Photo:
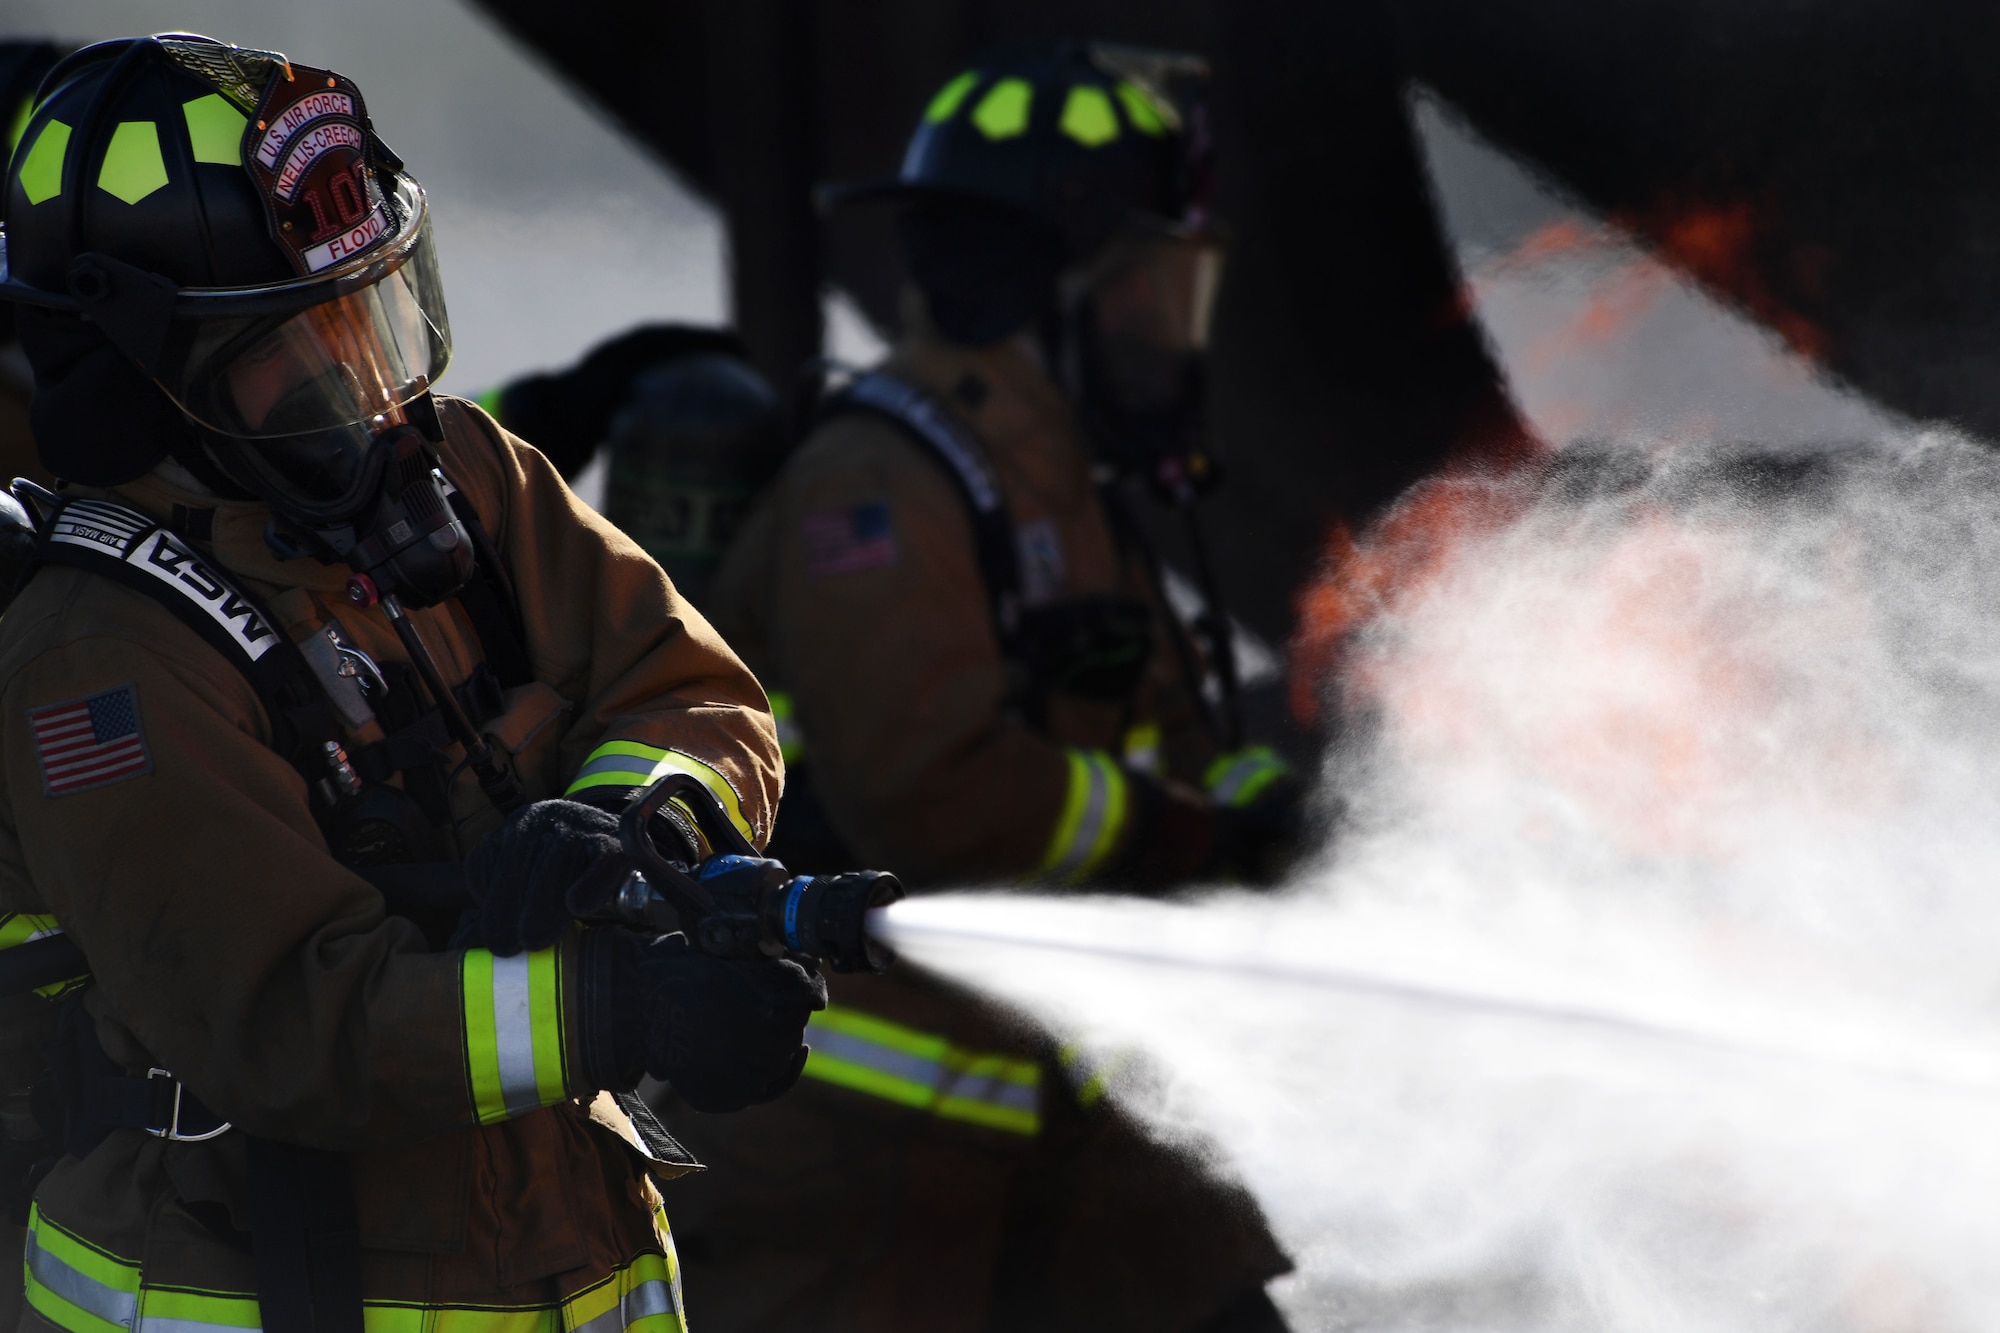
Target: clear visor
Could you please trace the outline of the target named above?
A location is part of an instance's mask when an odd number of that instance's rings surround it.
[[[1129,227],[1115,239],[1087,278],[1087,291],[1099,332],[1107,338],[1171,352],[1205,352],[1224,259],[1222,247],[1212,235],[1180,236]]]
[[[162,386],[192,418],[217,432],[249,441],[313,435],[399,413],[397,409],[430,389],[449,363],[451,339],[427,216],[407,244],[401,263],[370,286],[294,312],[276,315],[206,318],[196,327],[176,368],[161,374]]]
[[[1191,375],[1205,353],[1223,261],[1223,249],[1214,237],[1172,235],[1132,228],[1121,234],[1087,275],[1084,295],[1095,338],[1095,352],[1102,391],[1121,409],[1142,413],[1172,412],[1184,407]]]

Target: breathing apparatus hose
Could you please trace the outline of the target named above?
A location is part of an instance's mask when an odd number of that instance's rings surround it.
[[[446,683],[415,626],[394,594],[382,593],[378,600],[441,713],[448,729],[465,751],[467,760],[488,800],[505,815],[523,805],[525,797],[513,773],[498,759]]]

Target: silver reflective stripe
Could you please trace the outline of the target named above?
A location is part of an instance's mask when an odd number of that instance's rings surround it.
[[[653,1279],[642,1283],[625,1297],[623,1303],[623,1316],[628,1326],[641,1318],[678,1312],[672,1287],[664,1279]]]
[[[941,1098],[959,1098],[1033,1113],[1039,1110],[1039,1082],[1019,1083],[992,1074],[952,1071],[946,1063],[920,1056],[850,1033],[836,1031],[808,1022],[809,1039],[815,1053],[854,1064],[932,1090]]]
[[[136,1294],[119,1291],[82,1273],[39,1245],[37,1232],[30,1228],[26,1243],[26,1265],[35,1282],[69,1303],[108,1322],[130,1329],[137,1313],[138,1299]]]
[[[1039,1087],[1034,1085],[1025,1085],[991,1076],[962,1075],[944,1090],[946,1095],[1029,1112],[1036,1112],[1039,1108]]]
[[[1217,803],[1224,805],[1233,805],[1242,788],[1253,778],[1266,770],[1270,765],[1270,760],[1265,756],[1257,754],[1246,754],[1236,759],[1213,785],[1212,796]]]
[[[1233,805],[1237,794],[1261,765],[1245,755],[1225,770],[1210,795],[1221,805]]]
[[[914,1055],[849,1033],[837,1032],[809,1023],[810,1043],[815,1051],[927,1087],[936,1088],[943,1082],[944,1068],[937,1061]]]
[[[582,767],[571,785],[572,789],[585,779],[611,773],[630,774],[647,781],[651,780],[663,761],[630,755],[612,754],[595,757]]]
[[[525,953],[507,957],[493,957],[493,998],[497,1063],[502,1097],[510,1115],[524,1115],[541,1107],[535,1067],[534,1034],[530,1004],[529,956]]]
[[[655,1315],[679,1313],[673,1289],[666,1280],[652,1279],[642,1283],[624,1295],[620,1305],[576,1327],[571,1333],[619,1333],[640,1319]]]
[[[1055,868],[1064,875],[1080,872],[1088,863],[1104,830],[1111,801],[1111,775],[1106,771],[1107,763],[1094,753],[1083,757],[1083,770],[1088,784],[1086,800],[1070,844]]]

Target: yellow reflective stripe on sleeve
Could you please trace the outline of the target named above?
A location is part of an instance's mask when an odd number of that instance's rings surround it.
[[[1068,750],[1069,776],[1064,805],[1038,871],[1073,881],[1083,878],[1101,865],[1115,847],[1122,832],[1129,806],[1127,777],[1104,752]]]
[[[793,699],[786,691],[770,690],[768,696],[783,759],[788,766],[797,764],[805,753],[805,738],[795,716]]]
[[[720,771],[686,753],[630,741],[608,741],[591,753],[566,791],[567,796],[595,786],[643,787],[671,773],[684,773],[696,778],[720,801],[730,821],[745,838],[755,839],[756,833],[743,814],[739,795]]]
[[[811,1048],[804,1076],[949,1119],[1030,1136],[1039,1132],[1040,1069],[1034,1062],[1005,1055],[973,1052],[957,1048],[940,1035],[924,1033],[854,1009],[834,1005],[810,1018],[807,1033]]]
[[[1108,1094],[1111,1081],[1136,1061],[1136,1052],[1130,1050],[1112,1051],[1092,1051],[1077,1043],[1068,1043],[1059,1051],[1059,1059],[1074,1088],[1078,1103],[1085,1107],[1093,1106]]]
[[[468,950],[461,965],[468,1070],[476,1115],[480,1124],[491,1124],[565,1099],[559,948],[500,958],[485,950]]]
[[[33,1209],[25,1248],[27,1295],[30,1305],[50,1322],[73,1333],[240,1333],[261,1328],[261,1311],[254,1293],[207,1291],[142,1285],[140,1264],[113,1256],[49,1221]],[[685,1321],[678,1266],[663,1217],[656,1218],[666,1253],[644,1252],[597,1282],[554,1305],[465,1307],[365,1300],[364,1333],[628,1333],[684,1333]]]
[[[1221,756],[1211,763],[1205,773],[1204,781],[1210,795],[1220,806],[1237,807],[1248,805],[1274,781],[1290,772],[1290,766],[1270,747],[1258,745]]]

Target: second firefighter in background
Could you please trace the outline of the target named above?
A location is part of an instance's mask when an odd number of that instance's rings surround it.
[[[1202,692],[1202,662],[1166,604],[1156,564],[1121,509],[1120,474],[1157,478],[1199,457],[1202,359],[1221,251],[1205,213],[1202,137],[1156,91],[1082,47],[1064,46],[1003,54],[947,83],[926,110],[897,179],[843,194],[892,202],[910,275],[903,337],[884,364],[836,391],[751,518],[707,597],[718,626],[771,691],[790,772],[773,852],[800,869],[879,864],[919,886],[1033,879],[1146,893],[1201,880],[1264,877],[1297,822],[1297,785],[1268,751],[1224,753]],[[885,978],[835,979],[830,1008],[813,1020],[806,1078],[782,1104],[689,1129],[716,1172],[690,1194],[682,1230],[688,1263],[726,1296],[703,1311],[714,1329],[1269,1329],[1283,1326],[1262,1285],[1288,1266],[1249,1199],[1156,1145],[1101,1099],[1101,1082],[1053,1037],[916,969]]]

